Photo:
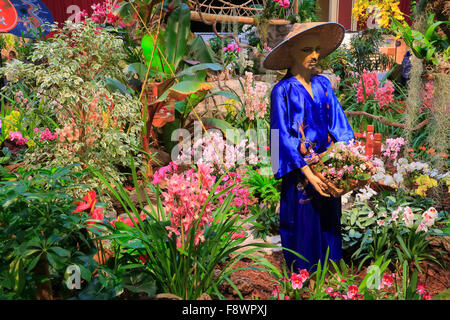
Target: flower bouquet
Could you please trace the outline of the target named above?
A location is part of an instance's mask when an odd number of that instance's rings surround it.
[[[338,142],[327,150],[317,163],[310,165],[311,171],[323,181],[327,186],[326,192],[335,197],[339,197],[355,189],[359,189],[370,183],[371,177],[371,171],[373,167],[366,157],[363,153],[363,147],[353,143],[347,144],[344,142]]]

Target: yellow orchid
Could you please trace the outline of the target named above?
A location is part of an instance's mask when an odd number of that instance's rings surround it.
[[[227,99],[225,102],[224,106],[228,113],[230,113],[232,115],[236,114],[236,107],[237,101],[234,99]]]
[[[352,9],[353,16],[356,21],[364,20],[368,16],[367,9],[374,6],[379,9],[379,14],[377,14],[377,20],[382,28],[389,28],[390,24],[390,20],[393,16],[397,21],[404,21],[404,15],[401,11],[399,7],[400,2],[392,0],[356,0]]]
[[[423,196],[427,193],[426,192],[429,188],[436,187],[437,185],[437,180],[434,179],[429,177],[428,175],[419,175],[415,180],[418,186],[415,192],[420,195]]]
[[[26,140],[27,138],[27,143],[28,147],[33,147],[37,144],[28,136],[25,136]]]

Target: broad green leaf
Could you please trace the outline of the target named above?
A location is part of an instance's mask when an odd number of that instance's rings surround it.
[[[177,101],[183,100],[188,96],[196,93],[200,91],[204,91],[212,89],[212,85],[206,82],[192,81],[184,81],[177,83],[164,92],[155,102],[156,103],[164,101],[168,99],[174,99]]]
[[[52,247],[48,250],[54,251],[53,252],[62,257],[69,257],[70,255],[70,251],[62,248],[60,247]]]
[[[151,35],[147,34],[142,38],[141,44],[144,55],[145,61],[148,67],[150,65],[151,70],[155,70],[163,73],[170,74],[170,69],[174,70],[174,66],[172,65],[169,66],[167,62],[161,56],[159,52],[157,47],[155,47],[155,42],[156,34]],[[162,38],[163,36],[160,31],[158,38],[158,43],[157,45],[162,52],[165,52],[165,50]]]
[[[198,71],[210,69],[215,71],[222,70],[222,66],[220,64],[214,63],[202,63],[187,68],[182,71],[176,75],[177,79],[185,75],[187,75],[194,76]]]
[[[170,64],[174,66],[173,72],[175,70],[183,58],[187,51],[187,42],[188,36],[190,32],[190,10],[188,6],[183,2],[179,7],[172,12],[169,17],[166,26],[165,43],[167,59]]]
[[[127,88],[128,87],[118,80],[117,79],[107,78],[106,81],[105,85],[107,89],[111,92],[117,92],[121,93],[125,95],[130,95],[130,92],[128,92]]]

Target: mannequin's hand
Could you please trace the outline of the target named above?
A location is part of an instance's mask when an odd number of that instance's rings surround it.
[[[376,174],[376,170],[372,163],[369,161],[368,160],[365,164],[368,168],[370,172],[371,175],[375,175]]]
[[[314,175],[310,175],[308,178],[308,179],[310,182],[319,193],[320,194],[325,197],[330,197],[330,195],[329,194],[325,192],[326,188],[326,184],[318,177]]]

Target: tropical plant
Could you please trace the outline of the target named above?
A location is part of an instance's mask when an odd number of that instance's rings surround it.
[[[139,208],[134,205],[121,184],[110,180],[97,170],[92,169],[108,188],[109,192],[121,203],[128,216],[129,226],[119,218],[106,225],[110,233],[104,237],[113,242],[115,247],[119,248],[115,253],[118,260],[124,268],[144,270],[156,283],[157,291],[174,294],[185,299],[195,299],[204,293],[213,294],[223,298],[217,286],[225,280],[243,297],[228,276],[237,270],[231,268],[243,257],[254,259],[250,254],[263,247],[272,247],[271,245],[257,244],[242,244],[245,236],[241,226],[245,221],[240,220],[238,215],[233,215],[235,207],[231,191],[235,184],[224,185],[224,176],[216,182],[208,176],[208,170],[199,167],[197,172],[191,171],[184,179],[201,179],[203,183],[197,186],[202,190],[195,191],[190,197],[198,211],[196,216],[183,221],[183,226],[177,224],[178,214],[182,214],[178,205],[178,196],[161,193],[159,182],[160,176],[170,170],[170,166],[155,174],[154,185],[144,175],[142,185],[138,183],[136,171],[132,162],[133,181],[137,190],[149,190],[156,198],[156,204],[152,203],[146,191],[139,201]],[[204,194],[200,203],[194,203],[200,194]],[[216,276],[214,271],[218,266],[222,266]],[[174,187],[169,184],[168,192]],[[176,190],[181,191],[179,183]]]
[[[404,25],[394,18],[391,25],[392,30],[400,35],[417,58],[431,61],[435,66],[439,64],[437,56],[443,54],[443,61],[447,61],[450,55],[450,51],[447,36],[439,36],[436,31],[437,27],[443,24],[450,25],[450,21],[435,21],[435,13],[430,13],[427,19],[425,33],[421,33],[420,31],[411,29],[408,25]]]
[[[67,21],[63,27],[58,29],[54,25],[53,30],[58,32],[56,36],[46,41],[38,41],[35,45],[30,60],[41,63],[31,64],[17,63],[14,68],[6,67],[2,70],[12,76],[11,83],[20,82],[26,93],[34,91],[32,105],[23,111],[28,122],[21,125],[32,132],[36,126],[40,130],[45,130],[40,123],[52,123],[51,131],[57,128],[58,142],[37,150],[30,150],[25,157],[26,165],[37,168],[47,166],[64,166],[74,163],[89,164],[101,167],[118,178],[120,174],[117,166],[122,165],[126,154],[131,151],[131,146],[139,146],[140,131],[143,123],[140,118],[140,102],[126,90],[119,92],[110,89],[109,84],[124,75],[121,66],[121,60],[124,56],[122,48],[122,40],[103,29],[98,29],[96,24],[87,19],[85,24],[73,24]],[[93,187],[98,186],[98,182],[91,179],[88,183]],[[41,122],[35,120],[39,115],[43,115]]]
[[[19,299],[42,299],[67,298],[76,295],[64,283],[67,267],[74,265],[78,267],[81,272],[81,278],[89,282],[98,263],[92,258],[97,251],[92,235],[97,231],[89,223],[88,216],[83,214],[71,214],[74,209],[73,198],[67,193],[79,180],[81,173],[74,173],[74,165],[62,168],[57,167],[36,171],[22,171],[15,175],[8,175],[6,180],[0,181],[0,289],[8,298]]]

